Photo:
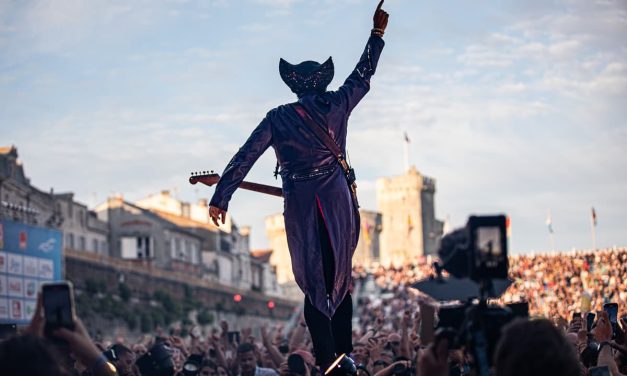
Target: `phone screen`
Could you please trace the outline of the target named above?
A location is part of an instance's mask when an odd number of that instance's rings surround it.
[[[587,330],[589,333],[592,329],[596,315],[592,312],[588,312],[586,317],[587,323]]]
[[[230,331],[228,332],[227,333],[227,339],[229,343],[234,343],[239,344],[240,342],[240,335],[239,331]]]
[[[433,342],[434,338],[435,308],[427,304],[420,304],[420,313],[422,320],[420,330],[420,337],[423,344],[427,345]]]
[[[618,305],[617,303],[605,303],[603,307],[604,311],[608,313],[609,318],[610,322],[614,325],[617,323]]]
[[[71,329],[74,329],[73,310],[73,301],[71,287],[70,283],[64,282],[63,283],[45,284],[42,288],[42,296],[46,325],[52,328],[56,328],[63,327]]]

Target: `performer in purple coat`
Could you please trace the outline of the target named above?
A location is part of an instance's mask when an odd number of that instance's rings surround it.
[[[343,170],[334,155],[307,126],[292,104],[286,104],[269,111],[265,117],[228,164],[221,177],[210,203],[209,213],[215,224],[223,223],[231,197],[255,162],[270,145],[274,148],[280,169],[284,199],[284,220],[295,280],[305,294],[305,317],[312,339],[317,362],[324,370],[339,354],[352,352],[351,334],[352,302],[350,293],[351,281],[351,261],[359,236],[360,222],[357,204],[353,199]],[[337,91],[325,91],[335,72],[331,57],[323,65],[309,60],[293,66],[281,58],[279,67],[281,78],[298,97],[298,102],[331,137],[344,152],[346,143],[347,121],[353,109],[370,89],[370,79],[375,72],[384,43],[382,37],[388,21],[388,14],[381,9],[381,0],[376,9],[373,19],[374,25],[364,51],[354,70]]]

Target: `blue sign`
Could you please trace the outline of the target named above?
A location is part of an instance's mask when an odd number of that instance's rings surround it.
[[[62,233],[57,230],[32,226],[5,220],[0,222],[0,323],[10,323],[27,324],[34,313],[36,305],[37,294],[42,283],[61,280]]]

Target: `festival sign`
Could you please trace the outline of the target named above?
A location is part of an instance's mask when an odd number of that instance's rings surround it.
[[[8,323],[27,324],[34,313],[36,305],[37,294],[42,283],[61,280],[62,233],[57,230],[33,226],[6,220],[0,222],[0,323]]]

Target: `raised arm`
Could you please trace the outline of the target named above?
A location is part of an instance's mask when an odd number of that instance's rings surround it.
[[[355,68],[338,91],[342,101],[347,105],[346,109],[349,114],[370,89],[370,79],[375,72],[381,52],[385,44],[382,38],[386,29],[389,15],[381,8],[385,0],[381,0],[376,9],[373,18],[373,28],[369,39],[358,63]]]
[[[272,143],[272,137],[270,120],[267,115],[252,133],[248,139],[230,161],[222,174],[210,203],[209,214],[214,223],[217,227],[220,221],[224,223],[226,211],[228,210],[228,204],[234,191],[236,190],[256,161]]]

